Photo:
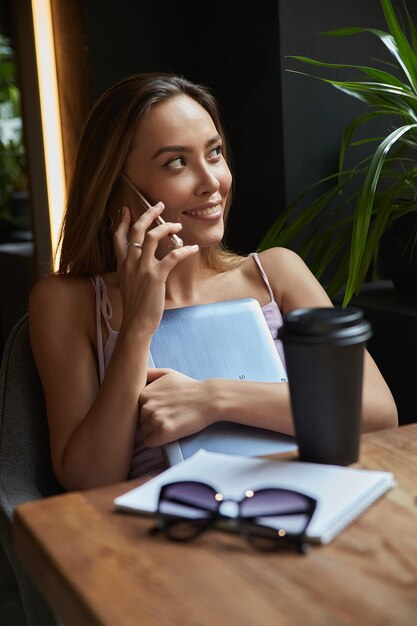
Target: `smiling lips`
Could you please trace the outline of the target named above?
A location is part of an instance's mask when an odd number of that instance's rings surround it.
[[[199,209],[195,209],[188,211],[183,212],[188,216],[195,217],[211,217],[211,216],[215,217],[219,216],[222,212],[222,208],[221,203],[217,204],[217,205]]]

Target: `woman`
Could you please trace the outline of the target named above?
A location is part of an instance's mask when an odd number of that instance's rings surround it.
[[[81,139],[62,232],[59,272],[40,281],[32,292],[30,302],[30,324],[32,347],[45,392],[54,472],[65,489],[79,489],[115,482],[164,466],[160,445],[198,431],[217,419],[235,421],[293,434],[288,385],[221,380],[197,381],[171,370],[147,370],[150,341],[165,309],[210,302],[253,297],[260,302],[272,332],[276,333],[283,312],[302,306],[330,306],[327,295],[297,255],[285,249],[270,249],[257,256],[241,257],[225,252],[221,246],[230,200],[232,178],[228,164],[225,140],[215,101],[206,89],[173,75],[142,74],[128,78],[108,90],[92,109]],[[367,430],[396,425],[396,409],[391,395],[373,360],[366,355],[363,403],[363,427]],[[155,205],[145,212],[133,206],[123,175]],[[185,245],[174,249],[170,235],[180,236]],[[155,225],[155,217],[163,215],[166,224]]]

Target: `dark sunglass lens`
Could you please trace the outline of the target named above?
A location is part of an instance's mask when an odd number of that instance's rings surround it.
[[[252,546],[258,550],[265,551],[275,551],[283,549],[294,549],[298,552],[305,553],[308,546],[303,542],[302,535],[290,535],[283,534],[282,530],[278,531],[272,528],[263,526],[250,522],[246,522],[242,528],[241,532]]]
[[[159,511],[164,514],[169,514],[178,515],[189,518],[211,517],[218,507],[215,490],[209,486],[204,484],[191,481],[185,481],[167,485],[162,488],[159,505]]]
[[[252,528],[252,521],[257,525],[268,527],[274,530],[276,540],[287,538],[289,536],[297,536],[303,534],[311,518],[314,508],[314,502],[302,494],[285,490],[273,489],[265,489],[254,493],[251,497],[247,497],[241,504],[240,512],[243,523],[247,522]]]
[[[159,526],[170,538],[182,541],[193,539],[207,528],[212,523],[219,505],[216,499],[216,491],[209,486],[191,481],[186,481],[164,486],[161,491],[158,509]]]
[[[290,545],[294,545],[294,540],[292,535],[287,537],[285,534],[283,537],[282,530],[279,535],[277,530],[273,528],[260,525],[254,522],[247,520],[242,527],[242,533],[251,545],[257,549],[266,551],[275,550],[286,547]]]

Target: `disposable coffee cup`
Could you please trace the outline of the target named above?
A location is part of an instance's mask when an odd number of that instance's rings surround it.
[[[299,449],[299,457],[302,461],[328,464],[347,465],[358,461],[360,445],[364,350],[366,342],[372,335],[370,323],[364,319],[362,311],[352,307],[306,308],[293,310],[284,315],[283,325],[277,334],[283,343],[289,383],[291,403],[296,437]]]

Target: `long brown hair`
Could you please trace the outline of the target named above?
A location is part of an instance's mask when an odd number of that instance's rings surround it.
[[[186,95],[194,99],[209,113],[223,141],[225,158],[229,165],[226,137],[221,122],[216,100],[206,88],[173,74],[157,73],[132,75],[107,90],[94,105],[85,125],[80,141],[60,237],[61,252],[58,273],[82,276],[94,276],[116,270],[116,258],[114,252],[111,233],[106,215],[106,208],[130,150],[138,120],[149,112],[152,106],[175,96]],[[207,266],[218,271],[224,271],[240,264],[242,257],[229,253],[220,244],[202,251],[204,261]],[[230,192],[223,215],[226,222],[231,201]]]

